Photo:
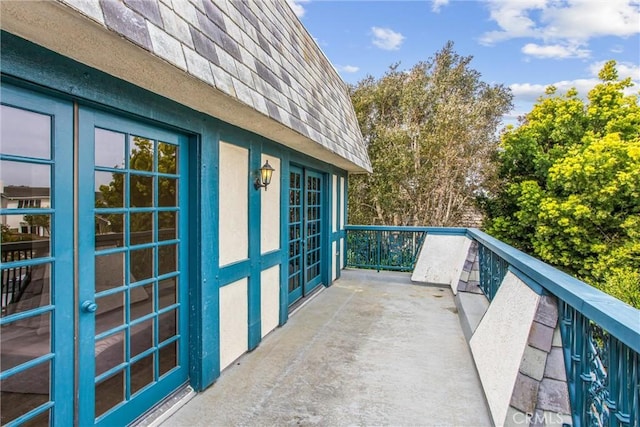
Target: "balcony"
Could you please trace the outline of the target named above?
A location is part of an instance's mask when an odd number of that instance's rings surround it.
[[[640,426],[640,311],[633,308],[477,230],[412,227],[383,227],[353,226],[347,228],[347,266],[339,280],[293,313],[286,327],[275,330],[256,350],[240,358],[210,389],[196,396],[168,419],[157,419],[168,426],[193,425],[539,425],[586,425]]]

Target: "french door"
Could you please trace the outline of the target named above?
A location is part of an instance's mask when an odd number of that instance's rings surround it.
[[[188,379],[188,268],[187,139],[185,135],[3,85],[2,90],[2,139],[0,144],[2,191],[2,281],[1,356],[2,424],[71,425],[126,425]],[[15,225],[28,223],[30,234]]]
[[[312,171],[293,166],[290,168],[289,205],[289,276],[288,281],[289,305],[307,295],[322,283],[322,226],[323,220],[322,216],[323,184],[322,175]]]

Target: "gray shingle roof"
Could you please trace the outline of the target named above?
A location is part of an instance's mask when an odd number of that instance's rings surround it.
[[[355,165],[358,170],[371,170],[370,162],[345,84],[291,9],[285,0],[249,1],[209,0],[107,0],[96,1],[75,0],[56,0],[79,11],[111,30],[191,75],[313,141]]]

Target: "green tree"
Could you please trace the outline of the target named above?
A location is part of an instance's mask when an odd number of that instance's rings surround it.
[[[491,234],[541,258],[635,306],[640,307],[640,109],[637,95],[624,94],[632,85],[630,79],[619,80],[614,61],[608,61],[599,74],[600,83],[590,91],[584,102],[573,88],[564,95],[558,95],[552,86],[516,128],[509,128],[502,136],[502,150],[499,156],[499,168],[503,190],[483,201],[487,216],[486,230]]]
[[[373,167],[373,174],[349,177],[349,223],[356,224],[433,225],[458,225],[463,214],[471,206],[477,194],[490,184],[493,173],[490,160],[497,147],[496,131],[502,116],[511,108],[511,94],[504,86],[482,83],[480,74],[469,66],[473,57],[462,57],[453,50],[453,43],[449,42],[431,59],[417,64],[407,71],[398,71],[398,65],[392,66],[380,80],[369,76],[351,88],[351,97]]]

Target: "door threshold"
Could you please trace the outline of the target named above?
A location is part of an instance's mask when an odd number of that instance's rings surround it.
[[[289,307],[289,314],[288,312],[289,317],[293,315],[314,298],[327,288],[323,284],[317,286],[314,290],[312,290],[310,294],[298,300]]]
[[[132,427],[158,427],[188,402],[197,395],[197,394],[191,386],[187,385],[179,389],[170,395],[131,424]]]

